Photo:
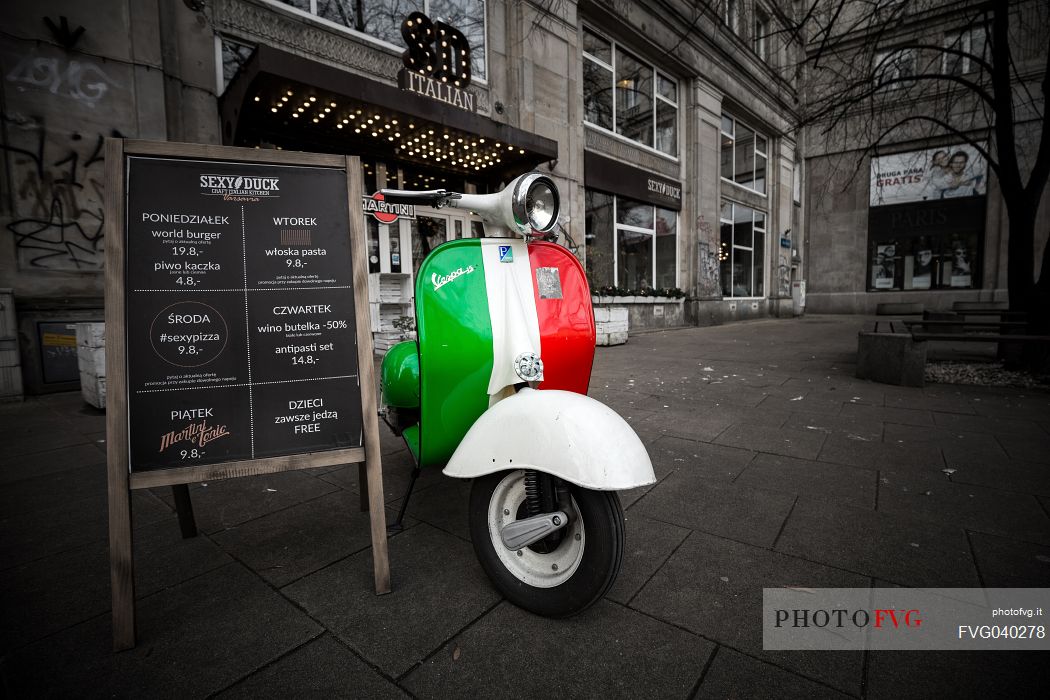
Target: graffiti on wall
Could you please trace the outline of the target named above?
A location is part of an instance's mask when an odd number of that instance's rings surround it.
[[[94,108],[105,97],[112,87],[120,87],[118,83],[97,64],[90,61],[71,59],[65,57],[32,55],[22,58],[6,76],[7,81],[23,88],[27,87],[46,90],[53,95],[70,98],[83,106]]]
[[[138,132],[135,104],[133,67],[76,52],[74,46],[85,31],[62,20],[45,22],[62,49],[45,43],[0,38],[0,68],[3,110],[0,114],[0,156],[6,177],[0,222],[0,235],[12,236],[19,270],[99,273],[104,265],[104,138]]]
[[[697,294],[698,298],[720,297],[720,276],[717,250],[713,247],[712,230],[711,224],[704,219],[702,215],[697,218],[698,241]]]
[[[103,166],[104,136],[123,136],[116,128],[107,134],[97,133],[86,135],[76,131],[57,134],[46,129],[43,118],[4,115],[0,147],[8,158],[16,209],[5,229],[14,236],[20,266],[28,268],[88,272],[102,270],[104,255],[104,211]],[[16,145],[10,135],[19,137]]]

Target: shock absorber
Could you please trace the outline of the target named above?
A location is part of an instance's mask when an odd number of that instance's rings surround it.
[[[525,470],[524,480],[527,516],[531,517],[540,514],[542,510],[540,490],[540,476],[538,470]]]

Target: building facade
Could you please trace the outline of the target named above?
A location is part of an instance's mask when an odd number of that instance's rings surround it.
[[[102,317],[104,222],[101,143],[109,136],[355,154],[362,156],[366,193],[389,187],[495,191],[517,173],[536,168],[557,180],[563,196],[561,238],[585,264],[595,293],[616,294],[631,307],[632,324],[655,327],[794,313],[790,282],[801,279],[801,160],[792,130],[797,102],[792,52],[763,3],[731,0],[712,5],[558,0],[191,0],[71,2],[53,0],[8,6],[0,51],[3,71],[3,183],[0,213],[0,286],[13,290],[22,374],[31,392],[70,387],[69,323]],[[483,235],[477,217],[441,210],[400,211],[368,198],[361,204],[369,238],[373,324],[379,348],[394,341],[410,325],[413,270],[432,247],[452,238]],[[656,296],[675,300],[654,312]]]
[[[874,313],[880,303],[915,302],[927,309],[950,309],[955,302],[1008,301],[1009,219],[1004,200],[1004,185],[992,162],[1007,168],[1017,165],[1023,185],[1031,174],[1045,122],[1044,83],[1050,39],[1050,6],[1036,1],[984,3],[955,0],[921,0],[905,3],[886,0],[878,3],[852,3],[834,24],[830,18],[836,3],[816,3],[817,26],[810,27],[805,102],[812,121],[801,136],[808,176],[806,183],[808,311],[820,313]],[[1045,189],[1035,219],[1033,248],[1020,253],[1031,266],[1025,272],[1038,276],[1050,226],[1050,199]],[[993,70],[997,63],[1007,77],[1013,105],[1010,115],[994,107]],[[1014,144],[1004,143],[993,127],[997,120],[1008,122]],[[994,51],[996,21],[1002,24],[1001,52]]]

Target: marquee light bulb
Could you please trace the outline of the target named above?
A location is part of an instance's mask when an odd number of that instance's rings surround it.
[[[271,108],[272,112],[276,112],[278,111],[277,107],[273,107]]]
[[[309,101],[312,102],[316,102],[316,97],[312,96],[310,98],[309,96]]]

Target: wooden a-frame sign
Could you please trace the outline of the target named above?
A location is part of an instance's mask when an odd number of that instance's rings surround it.
[[[367,492],[376,594],[390,592],[390,581],[367,287],[367,253],[361,218],[361,167],[357,157],[160,142],[107,139],[105,160],[107,439],[109,526],[114,650],[132,648],[136,638],[130,490],[352,463],[361,465],[363,510]]]

